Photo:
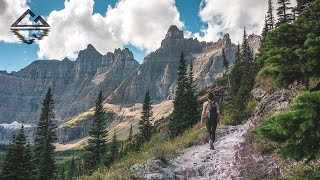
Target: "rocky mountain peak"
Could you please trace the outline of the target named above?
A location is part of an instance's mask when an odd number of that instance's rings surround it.
[[[252,49],[255,55],[257,52],[258,52],[261,45],[261,36],[253,34],[250,34],[248,37],[248,41],[249,45]]]
[[[89,50],[96,50],[92,44],[88,44],[86,49]]]
[[[171,25],[166,35],[166,38],[179,39],[184,38],[183,33],[183,31],[179,30],[177,26],[173,25]]]
[[[229,34],[226,34],[222,37],[224,38],[220,38],[217,43],[219,45],[217,46],[223,47],[227,47],[225,46],[231,45],[231,41],[230,36]]]
[[[78,56],[78,60],[86,60],[90,59],[90,60],[98,58],[101,58],[102,55],[90,44],[89,44],[86,49],[80,51]]]

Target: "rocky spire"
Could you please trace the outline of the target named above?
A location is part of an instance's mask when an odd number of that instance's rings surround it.
[[[179,30],[177,26],[173,25],[171,25],[166,35],[166,38],[179,39],[184,38],[183,33],[183,31]]]

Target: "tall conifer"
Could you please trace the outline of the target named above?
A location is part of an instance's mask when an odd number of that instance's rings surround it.
[[[153,115],[151,103],[152,104],[149,91],[147,91],[145,95],[144,101],[142,106],[141,117],[140,121],[139,122],[139,138],[138,136],[139,141],[139,145],[140,145],[147,141],[151,138],[152,132],[151,116]]]
[[[269,30],[273,30],[274,28],[275,21],[273,13],[274,8],[272,0],[268,0],[268,10],[266,18],[266,23]]]
[[[292,11],[293,7],[292,9],[290,0],[278,0],[278,5],[277,12],[278,18],[277,27],[284,23],[287,23],[291,21],[293,16],[291,11]]]
[[[56,126],[54,122],[54,105],[53,96],[50,87],[42,104],[42,110],[38,124],[36,132],[34,147],[35,160],[34,161],[36,165],[37,173],[37,179],[55,179],[56,167],[55,163],[54,154],[55,146],[53,145],[57,140],[55,132]]]
[[[105,110],[103,106],[103,99],[102,92],[101,90],[96,100],[95,110],[94,111],[93,120],[89,133],[89,137],[88,144],[85,149],[86,151],[86,158],[85,156],[86,164],[86,169],[91,173],[93,169],[97,167],[101,162],[102,160],[102,156],[105,154],[107,146],[106,145],[107,141],[106,137],[107,137]]]

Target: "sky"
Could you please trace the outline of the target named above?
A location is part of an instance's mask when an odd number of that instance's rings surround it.
[[[113,51],[118,48],[128,48],[133,52],[135,59],[141,63],[146,55],[160,47],[161,41],[164,37],[170,25],[175,25],[179,28],[184,31],[185,37],[197,38],[201,41],[217,41],[224,33],[229,33],[233,43],[236,43],[242,39],[243,27],[247,28],[248,33],[260,34],[262,30],[265,16],[267,9],[267,0],[158,0],[53,0],[48,1],[38,0],[0,0],[0,70],[17,71],[23,68],[35,60],[49,60],[54,59],[61,60],[66,57],[72,60],[75,60],[79,51],[86,48],[88,44],[92,44],[102,55]],[[41,15],[50,25],[50,31],[48,35],[41,40],[33,44],[29,45],[20,42],[18,38],[9,30],[11,26],[28,8],[37,15]]]

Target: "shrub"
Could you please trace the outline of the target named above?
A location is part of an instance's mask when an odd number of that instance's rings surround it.
[[[292,158],[296,160],[301,160],[306,158],[308,162],[313,159],[320,159],[320,95],[320,91],[315,92],[305,92],[298,96],[290,106],[290,111],[273,116],[267,119],[267,124],[263,126],[257,128],[254,132],[272,140],[278,142],[283,142],[285,145],[280,149],[280,153],[282,157],[288,157]]]

